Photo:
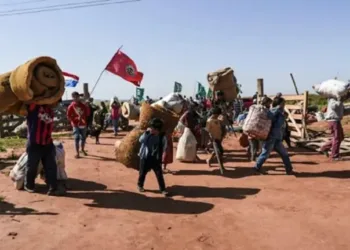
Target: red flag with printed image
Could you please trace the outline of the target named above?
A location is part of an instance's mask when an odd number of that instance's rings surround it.
[[[106,67],[105,70],[109,71],[109,72],[119,76],[125,80],[139,87],[143,78],[143,73],[138,71],[136,65],[133,60],[126,55],[122,51],[118,50]]]

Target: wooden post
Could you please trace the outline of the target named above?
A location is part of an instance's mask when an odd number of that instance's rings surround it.
[[[2,116],[0,113],[0,138],[3,138],[4,137],[3,132],[3,125]]]
[[[258,78],[260,79],[257,79],[257,93],[258,91],[257,100],[257,104],[259,104],[261,100],[264,95],[264,83],[262,78]]]
[[[306,119],[308,107],[308,101],[309,95],[308,91],[305,91],[304,94],[303,106],[302,115],[302,138],[300,139],[306,139],[308,140],[309,138],[307,130],[307,124]]]
[[[83,86],[83,88],[84,100],[88,100],[90,97],[88,83],[84,83]]]

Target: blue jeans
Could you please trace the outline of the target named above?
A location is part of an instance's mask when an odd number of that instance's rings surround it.
[[[287,172],[292,171],[292,166],[288,153],[283,144],[282,140],[271,138],[269,139],[263,143],[262,148],[262,152],[258,158],[256,163],[255,168],[259,170],[263,167],[262,166],[269,157],[272,151],[275,150],[280,156],[285,166],[285,168]]]
[[[116,135],[118,132],[119,122],[119,118],[115,119],[112,119],[113,126],[114,132]]]
[[[86,141],[86,137],[87,129],[85,128],[73,127],[73,134],[75,142],[75,147],[78,154],[79,150],[79,143],[81,140],[81,147],[84,151]]]

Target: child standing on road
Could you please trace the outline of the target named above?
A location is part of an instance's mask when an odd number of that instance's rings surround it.
[[[100,144],[99,138],[104,124],[104,113],[102,109],[98,106],[97,106],[95,111],[93,117],[92,129],[91,136],[94,136],[96,139],[96,144]]]
[[[139,151],[140,163],[138,183],[138,188],[140,192],[145,192],[144,184],[147,173],[152,169],[156,176],[159,186],[160,191],[163,195],[167,196],[166,188],[162,170],[162,162],[165,157],[165,153],[167,149],[167,141],[166,137],[161,132],[163,125],[163,121],[155,117],[150,123],[150,125],[146,132],[140,137],[139,141],[141,144],[140,153]]]

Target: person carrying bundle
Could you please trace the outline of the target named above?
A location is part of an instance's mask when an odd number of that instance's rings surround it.
[[[225,126],[223,124],[219,117],[222,113],[221,109],[218,107],[214,107],[212,111],[212,115],[209,118],[207,122],[206,128],[209,133],[211,137],[213,142],[218,149],[220,155],[218,156],[222,159],[224,151],[222,144],[222,142],[225,136],[226,132]],[[207,159],[207,163],[210,167],[215,155],[215,153],[213,152],[210,157],[211,158]]]
[[[339,100],[335,98],[328,98],[328,103],[326,117],[327,122],[328,120],[328,125],[332,135],[332,139],[326,143],[321,147],[320,152],[324,154],[329,157],[328,151],[331,150],[331,161],[337,161],[341,160],[340,155],[340,147],[341,143],[344,139],[344,135],[343,128],[341,122],[343,118],[344,114],[344,107],[343,100],[347,99],[347,95]]]
[[[139,175],[138,181],[137,185],[140,192],[145,192],[144,185],[145,180],[147,173],[151,170],[153,170],[156,176],[158,182],[159,188],[161,193],[166,196],[168,195],[165,184],[162,168],[162,162],[165,157],[165,153],[167,149],[167,140],[165,135],[161,131],[163,127],[163,120],[156,118],[151,120],[149,127],[145,133],[143,133],[139,139],[141,145],[139,153],[140,160]]]
[[[249,143],[248,150],[248,154],[250,157],[250,161],[255,162],[257,157],[258,151],[260,150],[261,144],[260,140],[257,139],[252,137],[248,136]],[[270,109],[272,102],[272,101],[270,98],[266,97],[264,97],[261,103],[261,105],[262,105],[268,109]]]
[[[57,166],[55,156],[56,153],[52,138],[52,134],[54,126],[54,113],[52,107],[48,105],[42,105],[30,104],[27,108],[27,115],[28,137],[27,147],[26,149],[28,157],[24,188],[28,193],[35,193],[35,179],[37,175],[40,161],[42,162],[45,173],[45,178],[49,188],[47,195],[63,195],[57,188]]]
[[[262,148],[262,152],[258,158],[255,165],[253,169],[254,169],[255,173],[260,174],[264,174],[261,171],[262,166],[269,157],[272,151],[275,150],[281,157],[285,166],[286,171],[287,175],[291,175],[294,173],[290,159],[288,153],[283,144],[283,138],[285,122],[284,108],[285,104],[285,100],[281,97],[275,97],[272,104],[273,108],[269,111],[268,115],[272,122],[272,126],[269,134],[267,140],[263,144]]]

